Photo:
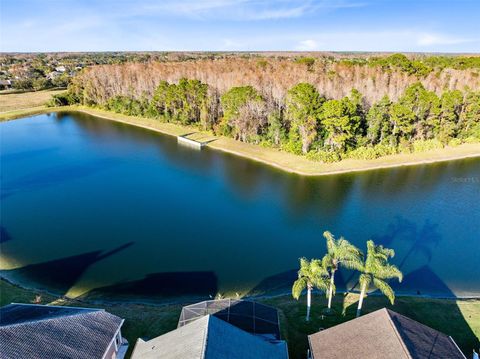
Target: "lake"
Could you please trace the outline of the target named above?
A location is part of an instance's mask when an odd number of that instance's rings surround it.
[[[396,250],[396,255],[392,262],[401,267],[406,279],[395,287],[398,293],[443,296],[480,296],[480,158],[417,166],[320,177],[304,177],[283,172],[255,162],[206,148],[200,151],[178,145],[176,138],[78,113],[61,113],[43,115],[1,123],[1,236],[0,275],[20,284],[78,297],[154,300],[245,294],[252,295],[273,294],[288,291],[295,276],[299,257],[322,257],[326,249],[322,232],[328,230],[351,241],[363,250],[368,238]],[[338,274],[338,289],[352,288],[356,283],[356,274],[346,271]]]

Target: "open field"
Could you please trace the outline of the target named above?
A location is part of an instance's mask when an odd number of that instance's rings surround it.
[[[200,131],[196,128],[170,123],[161,122],[155,119],[129,116],[99,109],[80,106],[72,106],[49,108],[44,106],[30,107],[30,103],[40,103],[41,97],[44,101],[57,91],[44,91],[40,92],[8,95],[2,95],[0,99],[6,98],[7,101],[1,101],[0,109],[9,107],[15,110],[0,113],[0,121],[13,119],[47,112],[70,111],[78,111],[113,121],[120,122],[175,136],[193,132],[197,132],[193,138],[200,138],[204,141],[210,141],[207,145],[211,148],[254,160],[280,169],[289,172],[307,176],[313,176],[362,171],[384,168],[431,163],[473,157],[480,157],[480,143],[463,144],[455,147],[448,147],[419,153],[399,154],[387,156],[372,160],[357,160],[349,159],[333,163],[322,163],[309,160],[303,156],[299,156],[274,149],[237,141],[231,138],[214,136],[210,133]]]
[[[0,93],[0,114],[9,111],[26,109],[30,109],[44,106],[46,102],[50,99],[52,95],[60,93],[66,90],[45,90],[43,91],[16,93]]]
[[[397,298],[395,306],[390,306],[385,298],[376,296],[369,296],[365,302],[364,313],[387,307],[452,336],[463,351],[469,355],[474,348],[480,348],[480,300],[455,300],[403,297]],[[93,307],[103,308],[110,312],[126,319],[123,329],[123,334],[129,341],[131,351],[135,342],[138,337],[151,338],[162,334],[176,328],[182,305],[155,305],[137,304],[125,302],[121,304],[104,302],[75,301],[21,288],[0,279],[0,306],[14,302],[32,303],[37,295],[41,295],[41,304],[48,304]],[[315,295],[313,299],[312,318],[310,322],[305,322],[305,297],[297,302],[289,296],[283,296],[266,299],[258,299],[258,301],[275,307],[280,310],[280,315],[282,335],[288,342],[290,357],[294,359],[305,358],[308,345],[307,335],[315,332],[322,328],[327,328],[354,318],[358,296],[354,294],[336,295],[333,305],[336,314],[322,317],[321,313],[326,304],[326,298],[322,295]]]

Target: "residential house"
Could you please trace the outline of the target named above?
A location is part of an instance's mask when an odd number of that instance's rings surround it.
[[[156,358],[175,359],[185,358],[194,359],[259,359],[263,358],[280,359],[288,359],[287,343],[279,339],[278,322],[278,314],[276,309],[250,301],[228,300],[213,300],[194,304],[183,308],[177,329],[158,337],[146,341],[139,338],[132,353],[132,359],[152,359]]]
[[[351,359],[355,358],[388,359],[467,359],[451,337],[407,317],[385,308],[376,311],[316,333],[308,337],[310,349],[309,358],[314,359]]]
[[[66,71],[66,67],[62,65],[60,66],[55,67],[55,71],[60,72],[62,73]]]
[[[0,308],[0,359],[18,359],[43,358],[56,359],[64,358],[87,359],[123,359],[128,347],[128,342],[121,336],[121,330],[124,320],[101,309],[13,303]]]
[[[11,89],[12,85],[12,81],[10,80],[0,80],[0,90],[2,90]]]

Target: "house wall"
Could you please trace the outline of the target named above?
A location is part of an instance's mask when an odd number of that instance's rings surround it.
[[[115,342],[112,342],[110,346],[107,350],[104,357],[106,359],[115,359],[117,351],[115,347]]]
[[[115,339],[113,340],[108,348],[105,353],[104,356],[105,359],[116,359],[118,350],[122,342],[122,339],[120,329],[119,329],[115,335]]]

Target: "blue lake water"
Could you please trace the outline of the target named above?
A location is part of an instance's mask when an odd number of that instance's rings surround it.
[[[206,297],[221,294],[265,294],[287,291],[294,278],[299,256],[322,257],[325,250],[323,231],[327,229],[364,249],[366,240],[372,239],[396,250],[394,263],[401,267],[406,279],[395,289],[402,293],[467,296],[480,294],[480,159],[473,159],[418,166],[312,178],[288,174],[251,161],[208,149],[197,151],[178,145],[175,138],[82,114],[64,113],[43,115],[1,123],[1,236],[0,275],[22,284],[75,296],[110,296],[118,299],[134,297],[144,299],[195,296]],[[356,282],[355,274],[343,271],[338,277],[340,289],[351,288]]]

